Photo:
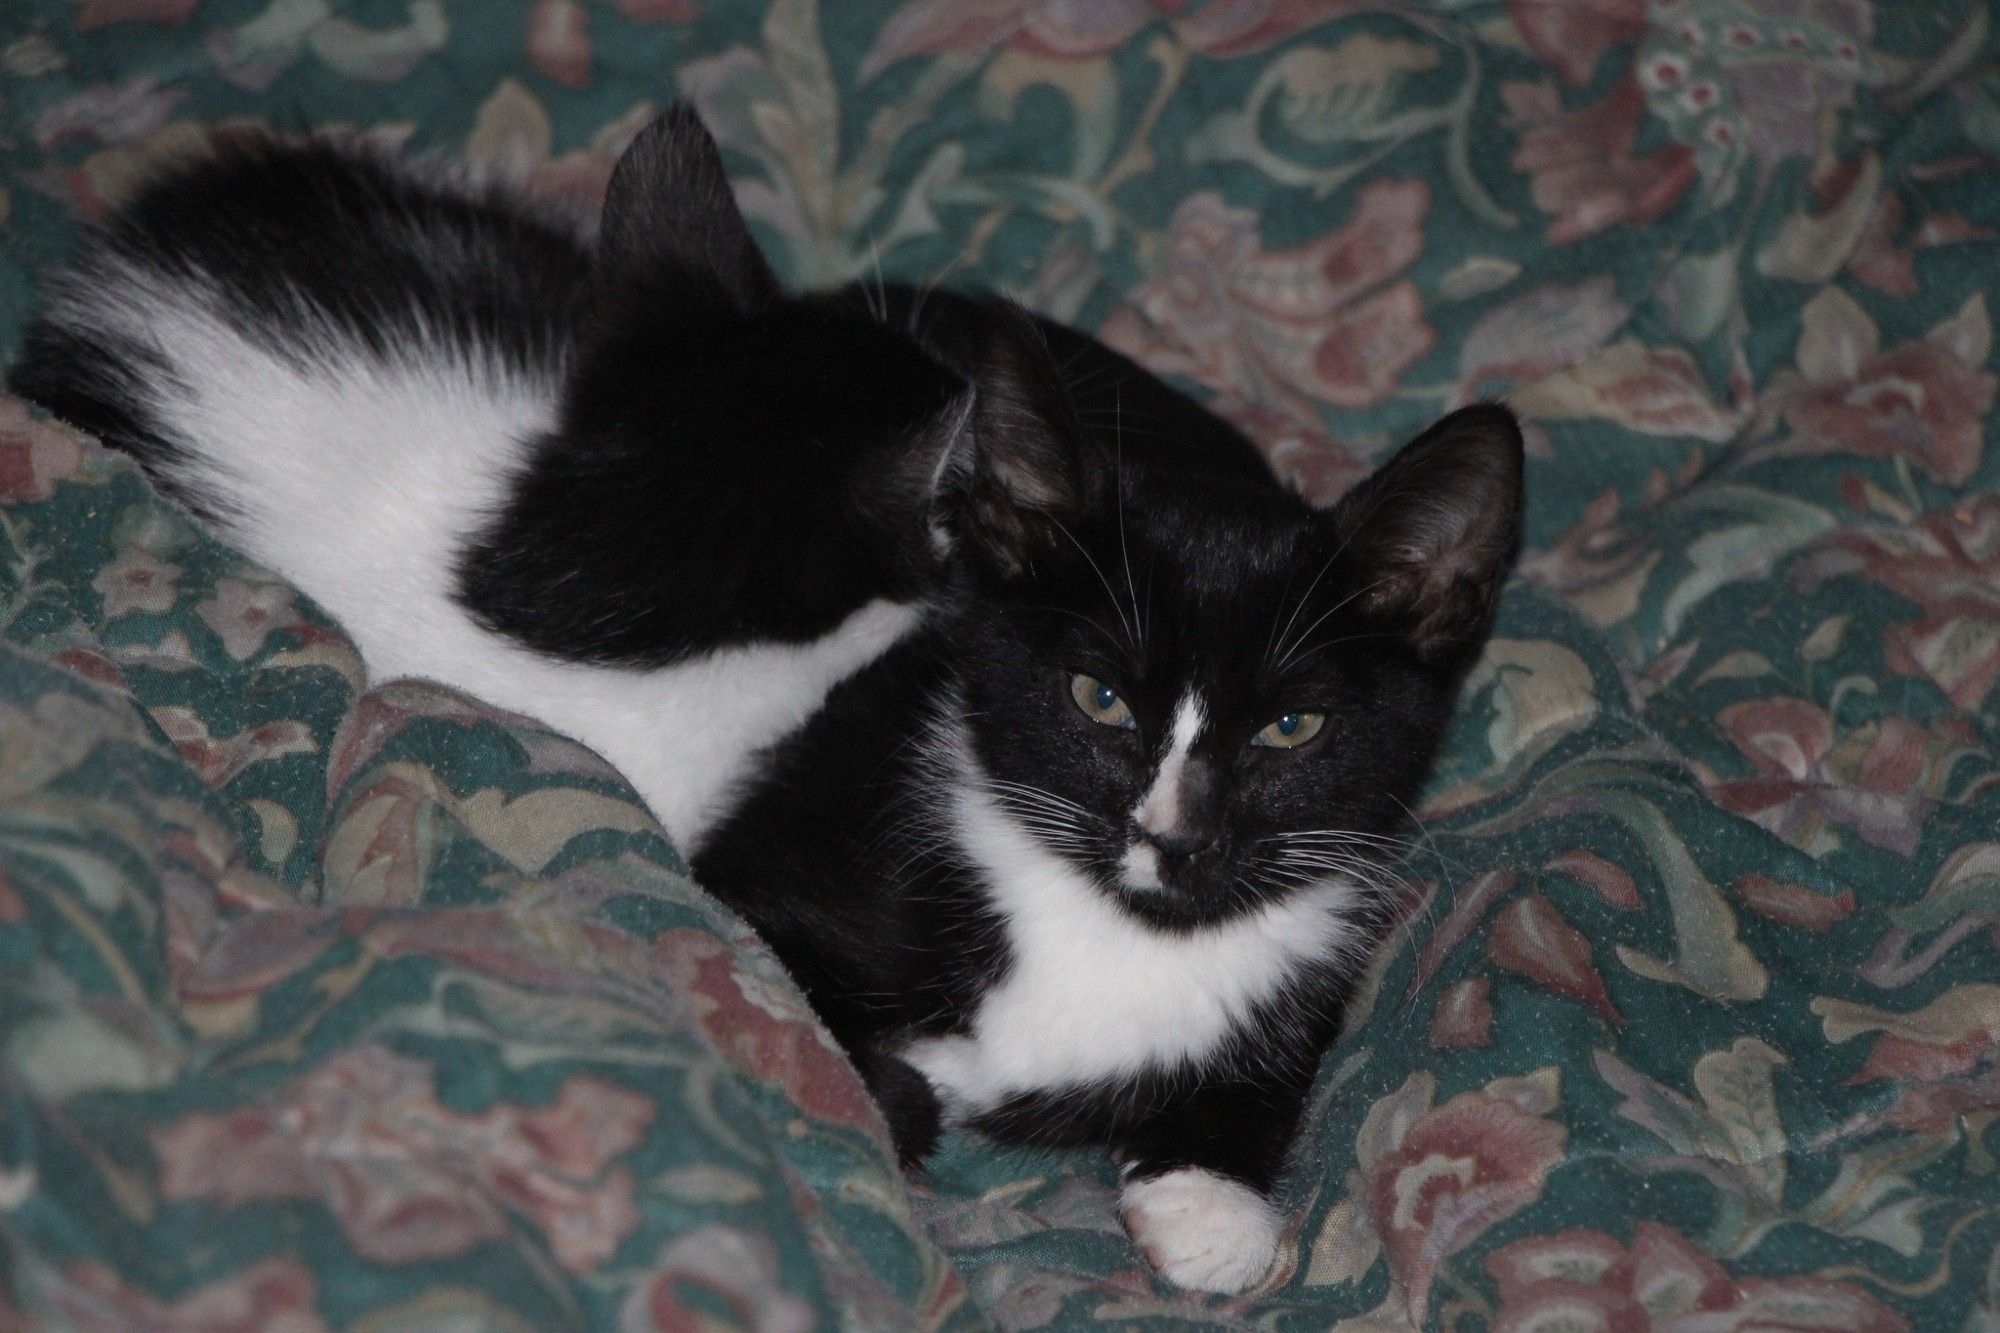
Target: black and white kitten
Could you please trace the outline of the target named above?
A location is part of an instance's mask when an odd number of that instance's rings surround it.
[[[347,625],[375,673],[432,675],[572,732],[624,768],[714,890],[771,942],[882,1101],[905,1161],[919,1161],[947,1122],[1028,1144],[1109,1144],[1124,1163],[1127,1224],[1164,1276],[1187,1287],[1240,1291],[1267,1271],[1279,1233],[1268,1197],[1355,974],[1397,909],[1377,886],[1468,665],[1484,640],[1516,545],[1522,466],[1519,433],[1501,408],[1469,408],[1432,429],[1334,508],[1316,512],[1280,485],[1241,435],[1094,340],[996,303],[942,294],[783,296],[731,203],[713,145],[690,115],[670,112],[618,164],[596,240],[497,191],[326,145],[241,145],[160,183],[117,217],[55,288],[15,387],[132,453],[235,542],[290,576]]]
[[[1517,546],[1523,459],[1515,420],[1498,406],[1463,409],[1419,438],[1331,509],[1316,512],[1275,480],[1248,443],[1191,401],[1074,331],[1047,330],[1055,361],[1016,314],[934,294],[918,319],[922,337],[949,359],[977,328],[987,350],[1013,346],[1011,365],[981,385],[966,446],[954,446],[941,468],[939,512],[957,583],[923,627],[840,686],[711,835],[695,863],[699,879],[750,919],[792,970],[875,1089],[907,1161],[925,1156],[942,1123],[966,1125],[1008,1142],[1110,1146],[1123,1165],[1125,1221],[1153,1265],[1177,1285],[1231,1293],[1251,1286],[1270,1268],[1281,1226],[1269,1198],[1353,981],[1402,910],[1383,876],[1468,667],[1484,642]],[[1058,364],[1088,365],[1072,390]]]

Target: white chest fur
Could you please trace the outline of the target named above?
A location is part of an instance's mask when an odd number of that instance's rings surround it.
[[[974,781],[959,783],[953,797],[956,828],[963,847],[985,873],[993,905],[1003,918],[1012,961],[1004,978],[981,999],[966,1036],[921,1039],[904,1054],[936,1087],[950,1117],[962,1120],[1021,1092],[1128,1077],[1146,1070],[1198,1063],[1211,1054],[1306,962],[1334,955],[1353,940],[1345,910],[1353,890],[1331,882],[1219,927],[1184,933],[1160,931],[1134,918],[1061,858],[1041,847]]]

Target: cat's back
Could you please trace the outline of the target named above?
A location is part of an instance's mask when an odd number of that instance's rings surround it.
[[[333,393],[350,403],[384,381],[421,381],[461,399],[482,390],[513,398],[549,399],[565,353],[570,310],[588,270],[588,253],[574,229],[455,167],[407,165],[381,149],[334,139],[283,140],[251,136],[217,141],[199,156],[171,165],[92,233],[68,268],[49,284],[43,315],[30,330],[11,381],[17,390],[143,461],[162,483],[196,509],[221,518],[216,479],[201,475],[232,461],[213,428],[236,418],[298,437],[295,452],[310,454],[312,415]],[[242,400],[250,384],[281,385],[289,392]]]
[[[466,533],[500,502],[528,444],[554,426],[572,308],[590,262],[578,232],[461,173],[408,166],[377,150],[329,141],[230,143],[161,177],[101,227],[55,282],[12,376],[13,388],[140,460],[159,483],[256,558],[288,575],[353,631],[377,672],[422,671],[427,664],[411,652],[452,620],[450,569]]]
[[[43,321],[31,334],[17,378],[49,374],[63,339],[124,339],[176,361],[173,335],[206,321],[296,363],[335,365],[359,359],[480,358],[511,372],[546,376],[563,354],[572,304],[588,273],[588,253],[576,225],[457,165],[405,161],[374,145],[333,138],[288,140],[251,136],[218,141],[200,155],[169,166],[95,231],[69,269],[52,283]]]

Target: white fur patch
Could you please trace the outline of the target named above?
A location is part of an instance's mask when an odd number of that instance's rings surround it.
[[[1183,1288],[1236,1295],[1256,1284],[1272,1267],[1281,1233],[1280,1215],[1263,1196],[1241,1183],[1201,1169],[1185,1168],[1128,1184],[1123,1189],[1121,1209],[1129,1233],[1147,1259],[1165,1279]]]
[[[877,600],[813,643],[736,648],[654,671],[555,662],[482,628],[452,599],[455,560],[471,535],[502,502],[528,442],[554,422],[556,367],[545,378],[523,377],[490,360],[413,350],[408,359],[386,365],[331,335],[307,368],[253,345],[210,312],[199,287],[163,286],[134,269],[115,294],[106,286],[71,294],[64,316],[85,327],[113,330],[159,352],[178,372],[145,389],[167,432],[196,451],[174,469],[182,483],[221,502],[227,538],[301,587],[351,634],[375,678],[427,677],[546,723],[596,749],[632,782],[684,854],[692,856],[756,753],[806,720],[836,683],[878,656],[918,622],[919,608]]]
[[[1218,926],[1181,933],[1158,929],[1133,916],[1080,870],[1045,848],[1002,809],[985,788],[960,727],[947,726],[943,740],[954,773],[947,812],[961,848],[982,872],[990,900],[1003,919],[1011,957],[1008,969],[970,1017],[970,1035],[919,1039],[904,1056],[931,1080],[952,1119],[964,1120],[1018,1093],[1118,1078],[1202,1061],[1308,960],[1327,957],[1351,945],[1354,929],[1343,913],[1354,891],[1333,880]]]
[[[1205,710],[1198,695],[1190,691],[1179,700],[1174,713],[1167,746],[1149,789],[1133,813],[1134,820],[1148,832],[1157,836],[1171,835],[1181,823],[1181,787],[1189,753],[1205,720]]]
[[[1142,892],[1163,892],[1161,864],[1157,850],[1149,844],[1135,840],[1128,845],[1120,863],[1120,880],[1127,889]]]

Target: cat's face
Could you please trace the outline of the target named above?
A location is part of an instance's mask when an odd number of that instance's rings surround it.
[[[1128,463],[1069,497],[1027,541],[1027,555],[986,561],[988,576],[957,628],[968,765],[1001,811],[1137,916],[1178,929],[1224,920],[1335,877],[1378,885],[1450,713],[1459,681],[1490,627],[1494,594],[1512,558],[1519,501],[1519,439],[1508,416],[1492,408],[1447,421],[1334,509],[1318,513],[1273,485],[1237,484]]]
[[[1163,924],[1218,920],[1325,878],[1331,870],[1375,866],[1433,752],[1456,679],[1421,662],[1396,629],[1359,610],[1362,571],[1341,555],[1337,530],[1286,505],[1239,496],[1170,497],[1140,489],[1125,498],[1122,534],[1099,521],[1071,526],[1078,543],[1071,559],[1051,558],[968,621],[964,687],[969,735],[996,801],[1052,850],[1089,870],[1097,882],[1136,913]]]

